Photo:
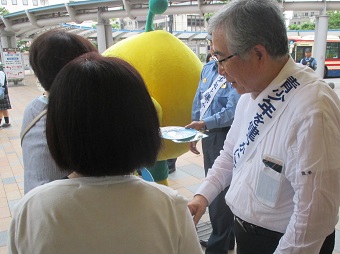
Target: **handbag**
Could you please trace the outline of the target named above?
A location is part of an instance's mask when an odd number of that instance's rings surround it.
[[[0,87],[0,100],[3,100],[5,96],[5,88],[1,86]]]

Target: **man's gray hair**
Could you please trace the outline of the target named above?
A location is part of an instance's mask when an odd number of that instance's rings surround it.
[[[233,54],[237,53],[242,56],[242,54],[247,53],[250,49],[256,45],[263,45],[266,49],[269,55],[275,58],[288,54],[288,41],[286,28],[282,12],[277,2],[272,0],[233,0],[218,12],[209,20],[208,33],[212,33],[216,30],[220,29],[225,32],[227,46],[229,51]]]

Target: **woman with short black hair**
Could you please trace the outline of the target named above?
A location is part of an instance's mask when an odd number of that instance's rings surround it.
[[[154,164],[161,144],[161,138],[159,132],[159,124],[156,110],[142,79],[138,72],[126,62],[118,58],[111,59],[102,57],[96,54],[86,54],[67,65],[56,79],[50,92],[46,128],[47,142],[52,155],[59,167],[65,170],[69,169],[85,176],[107,176],[129,174],[139,167]]]

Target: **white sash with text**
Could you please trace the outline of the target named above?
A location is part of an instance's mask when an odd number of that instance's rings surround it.
[[[279,85],[273,86],[269,86],[272,88],[255,99],[258,101],[257,107],[254,108],[250,114],[250,119],[246,120],[249,124],[247,128],[242,134],[243,138],[239,138],[233,152],[234,168],[237,168],[238,165],[242,165],[253,153],[261,140],[272,127],[281,114],[283,113],[289,102],[294,96],[300,88],[300,84],[306,84],[316,78],[306,77],[303,75],[298,75],[301,73],[297,73],[293,76],[289,76],[285,81],[275,81],[273,82]]]
[[[200,119],[201,121],[203,117],[207,110],[211,104],[217,92],[220,88],[221,86],[227,82],[224,76],[218,75],[212,84],[202,95],[201,104],[200,115]]]

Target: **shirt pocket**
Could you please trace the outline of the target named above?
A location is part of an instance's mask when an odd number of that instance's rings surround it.
[[[278,172],[277,172],[271,168],[267,167],[265,167],[261,170],[257,181],[255,194],[259,201],[263,204],[269,207],[274,208],[276,205],[279,198],[281,188],[283,179],[283,174]]]

